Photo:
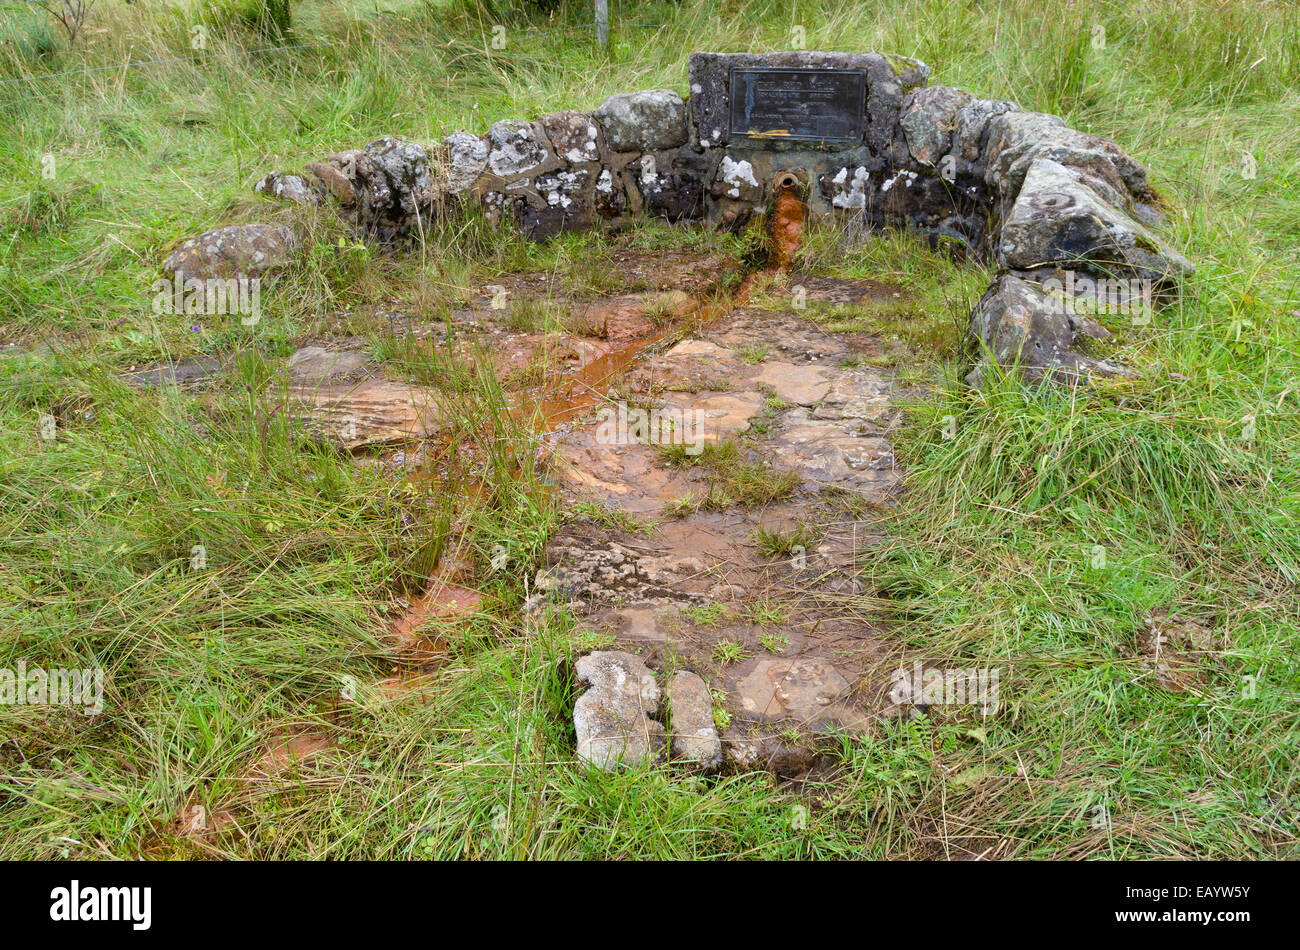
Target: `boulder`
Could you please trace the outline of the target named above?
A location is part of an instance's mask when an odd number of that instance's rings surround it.
[[[548,154],[547,144],[540,138],[538,130],[532,123],[512,120],[504,120],[491,125],[488,135],[490,147],[487,159],[487,167],[494,175],[508,179],[524,175],[544,164]]]
[[[421,215],[427,218],[430,212],[434,193],[429,153],[422,146],[403,138],[390,136],[373,141],[366,146],[364,154],[386,178],[392,202],[390,212],[393,217]]]
[[[460,194],[471,188],[486,168],[490,149],[487,142],[483,138],[459,130],[444,138],[444,145],[448,152],[449,166],[446,172],[446,191],[451,194]]]
[[[959,110],[954,117],[952,152],[957,158],[969,163],[979,162],[984,152],[989,124],[992,118],[996,116],[1018,111],[1018,107],[1012,102],[1001,100],[971,100]]]
[[[988,138],[985,156],[987,184],[1006,197],[1014,196],[1020,188],[1025,174],[1040,154],[1060,161],[1073,152],[1086,157],[1085,162],[1098,175],[1096,164],[1103,161],[1113,167],[1115,177],[1121,181],[1134,200],[1152,202],[1155,196],[1147,181],[1145,168],[1126,154],[1113,142],[1069,128],[1060,117],[1047,114],[1010,111],[990,118],[988,125]]]
[[[968,93],[945,86],[922,87],[908,93],[903,101],[900,122],[912,157],[921,164],[935,166],[951,148],[956,115],[960,110],[971,102],[973,97]]]
[[[600,769],[611,771],[622,765],[635,767],[659,760],[663,755],[666,737],[664,725],[652,718],[660,712],[661,693],[654,676],[639,656],[617,651],[602,651],[589,654],[579,659],[576,666],[577,681],[589,688],[576,700],[573,714],[577,741],[576,754],[579,759]]]
[[[677,148],[685,144],[687,140],[686,105],[676,92],[660,89],[612,95],[593,114],[603,128],[609,147],[616,151],[631,152],[644,152]]]
[[[224,226],[186,239],[166,259],[163,270],[169,274],[180,273],[183,279],[195,278],[201,280],[218,278],[259,277],[282,268],[291,262],[298,246],[298,239],[289,226],[266,223],[252,223]]]
[[[980,385],[991,362],[1009,370],[1015,368],[1028,383],[1048,380],[1067,383],[1084,382],[1094,376],[1130,376],[1132,372],[1121,365],[1073,352],[1072,347],[1079,335],[1098,336],[1096,324],[1084,318],[1074,316],[1061,300],[1048,294],[1040,287],[1012,274],[1002,274],[976,305],[972,315],[971,330],[979,348],[977,367],[965,378],[971,386]]]
[[[1162,283],[1175,281],[1195,270],[1189,261],[1152,234],[1143,224],[1104,198],[1080,169],[1069,167],[1047,158],[1037,158],[1027,172],[1011,210],[1004,216],[996,250],[999,265],[1009,270],[1029,270],[1057,265],[1074,267],[1093,273],[1109,273]]]

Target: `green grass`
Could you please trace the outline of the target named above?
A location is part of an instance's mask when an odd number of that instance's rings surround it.
[[[472,2],[297,5],[291,39],[310,48],[257,54],[267,36],[216,6],[208,17],[210,58],[55,76],[59,72],[192,55],[187,9],[100,3],[93,33],[71,47],[28,9],[0,7],[0,81],[0,124],[0,342],[22,341],[29,355],[0,358],[0,666],[104,667],[106,714],[27,706],[0,708],[0,857],[514,858],[943,857],[1000,846],[999,857],[1295,857],[1300,527],[1298,264],[1300,220],[1300,15],[1285,3],[892,0],[874,4],[730,0],[717,4],[615,4],[613,48],[599,52],[581,27],[590,6],[569,2],[554,21],[509,9],[507,49],[484,42],[495,19]],[[585,642],[562,613],[524,624],[517,610],[559,513],[535,464],[535,445],[486,374],[440,367],[435,349],[391,340],[371,305],[394,304],[435,325],[497,275],[523,270],[556,272],[579,294],[621,288],[600,239],[577,234],[537,247],[469,218],[437,222],[417,253],[393,257],[358,244],[332,213],[279,209],[250,193],[257,178],[393,132],[431,143],[451,130],[597,104],[612,92],[686,85],[684,50],[784,49],[793,23],[805,27],[810,49],[891,50],[928,61],[936,81],[1063,115],[1072,126],[1112,138],[1145,164],[1169,201],[1167,237],[1199,266],[1181,301],[1145,328],[1122,327],[1112,353],[1142,371],[1140,380],[1084,393],[1029,393],[997,379],[978,392],[963,390],[965,318],[988,273],[895,236],[842,247],[842,236],[810,228],[797,267],[903,285],[908,296],[855,312],[809,309],[810,320],[898,337],[919,359],[894,366],[926,384],[894,437],[909,491],[861,571],[868,595],[853,603],[916,655],[1001,670],[1002,712],[984,721],[942,712],[886,724],[829,752],[835,769],[791,792],[763,773],[728,776],[706,787],[666,769],[600,775],[573,762],[569,660]],[[457,422],[443,478],[412,483],[307,442],[263,396],[280,358],[319,336],[360,337],[399,375],[435,384]],[[220,223],[293,219],[309,236],[297,266],[264,295],[262,323],[157,320],[148,309],[157,263],[179,238]],[[423,698],[387,698],[373,685],[405,664],[383,632],[441,552],[461,551],[487,603],[474,620],[439,629],[450,651]],[[1223,645],[1193,659],[1202,679],[1184,693],[1159,686],[1132,649],[1153,608],[1212,625]],[[123,369],[211,352],[233,358],[212,392],[138,391],[116,381]],[[250,779],[268,742],[302,732],[326,736],[328,747],[281,782]],[[770,476],[734,458],[711,504],[776,497]],[[746,240],[638,224],[630,247],[743,247]],[[226,832],[195,838],[174,829],[194,805],[232,817]],[[808,795],[807,830],[793,828],[790,809]],[[1259,168],[1253,180],[1239,173],[1246,152]],[[1084,41],[1104,25],[1105,49]],[[482,491],[458,491],[470,472]]]

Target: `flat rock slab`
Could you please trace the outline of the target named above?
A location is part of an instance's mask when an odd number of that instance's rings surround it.
[[[354,383],[347,382],[291,387],[287,409],[290,419],[303,427],[318,441],[339,446],[348,451],[370,445],[402,442],[430,437],[441,429],[436,401],[431,390],[381,378],[373,378]]]
[[[317,346],[306,346],[294,352],[286,364],[291,382],[296,385],[308,385],[347,379],[359,379],[372,375],[367,354],[354,350],[335,350]]]
[[[697,767],[706,772],[715,772],[721,767],[723,759],[722,744],[713,719],[711,694],[702,678],[693,672],[679,671],[672,677],[669,687],[669,703],[671,711],[671,750],[675,760]]]
[[[566,438],[558,454],[557,476],[565,487],[578,494],[614,504],[633,514],[658,513],[673,500],[704,489],[702,474],[687,468],[668,468],[664,466],[657,450],[651,446],[636,444],[609,445],[601,442],[594,428],[584,428]]]
[[[804,723],[819,720],[835,702],[848,694],[850,687],[848,680],[828,662],[818,659],[765,659],[759,661],[750,673],[735,683],[740,707],[751,716],[771,721],[793,719]]]
[[[144,370],[129,373],[124,377],[130,383],[141,386],[156,387],[167,385],[185,388],[196,388],[205,383],[221,371],[222,365],[221,361],[214,357],[203,357],[176,363],[163,364]]]
[[[861,423],[810,419],[802,409],[788,414],[773,439],[770,451],[774,460],[799,473],[806,481],[822,485],[833,485],[851,489],[884,503],[901,484],[901,472],[896,464],[891,443],[886,438],[872,434]]]
[[[660,713],[661,692],[655,678],[641,658],[632,654],[614,651],[599,651],[578,659],[576,667],[577,681],[589,688],[576,700],[573,715],[577,740],[576,753],[579,759],[600,769],[612,771],[621,765],[635,767],[658,761],[664,755],[666,731],[662,723],[652,718]]]
[[[378,376],[366,353],[358,350],[337,350],[315,345],[298,349],[286,363],[287,394],[282,383],[271,383],[270,398],[286,398],[289,418],[309,432],[315,440],[351,451],[365,446],[416,440],[432,436],[442,428],[433,390]]]
[[[839,374],[836,370],[819,365],[766,362],[760,365],[748,381],[770,387],[778,398],[785,402],[805,406],[811,406],[821,402],[829,393]]]
[[[589,332],[613,343],[621,343],[652,336],[667,322],[677,320],[695,310],[697,306],[694,298],[680,290],[647,292],[643,294],[598,298],[580,309],[576,325],[587,328]]]
[[[643,604],[700,603],[710,598],[730,600],[756,579],[757,559],[746,555],[744,547],[753,531],[753,520],[728,512],[663,522],[652,535],[629,537],[588,524],[573,524],[556,533],[544,553],[544,567],[536,574],[534,608],[546,602],[563,603],[580,613],[594,607]]]

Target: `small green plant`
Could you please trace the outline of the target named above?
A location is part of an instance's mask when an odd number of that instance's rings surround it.
[[[728,693],[721,689],[709,689],[712,702],[712,714],[715,727],[720,731],[724,731],[730,727],[732,722],[732,715],[726,707],[728,699]]]
[[[778,654],[782,653],[789,643],[788,635],[770,633],[765,633],[760,636],[760,643],[763,648],[769,652]]]
[[[758,625],[769,626],[783,624],[788,620],[788,614],[784,607],[776,603],[764,600],[750,604],[747,610],[747,614],[750,620]]]
[[[291,0],[245,0],[240,9],[240,18],[244,24],[270,38],[280,40],[287,38],[292,32]]]
[[[704,498],[692,493],[687,493],[665,504],[663,510],[664,516],[679,518],[688,516],[700,510],[703,506]]]
[[[739,465],[728,474],[725,483],[725,492],[734,502],[746,507],[760,506],[789,496],[801,482],[796,472],[776,470],[761,462]]]
[[[583,652],[608,649],[615,645],[616,639],[615,635],[587,629],[582,629],[573,634],[571,641],[573,649],[579,652]]]
[[[755,530],[754,539],[761,554],[770,558],[780,558],[789,557],[794,553],[796,548],[802,548],[805,552],[811,549],[820,539],[820,534],[814,527],[801,523],[788,531],[772,530],[761,527]]]
[[[684,444],[665,443],[656,443],[656,449],[665,463],[671,466],[691,466],[698,465],[717,470],[735,463],[740,458],[740,447],[736,442],[728,440],[721,442],[706,442],[698,453],[689,452],[690,447]]]
[[[723,706],[713,706],[712,711],[713,720],[717,730],[721,732],[726,730],[731,726],[732,720],[732,714]]]
[[[745,363],[753,365],[763,362],[769,356],[770,348],[764,344],[752,344],[742,348],[739,352],[741,358]]]
[[[711,602],[706,604],[689,606],[683,609],[682,614],[684,618],[696,626],[707,627],[715,626],[728,618],[731,614],[723,604],[716,602]]]
[[[738,662],[746,658],[747,653],[741,643],[729,639],[722,639],[714,644],[712,655],[715,662],[722,664],[728,664]]]
[[[570,521],[586,518],[604,527],[628,533],[648,533],[652,527],[652,523],[637,518],[626,510],[590,500],[581,500],[567,514],[566,518]]]
[[[517,332],[536,333],[548,332],[559,327],[561,323],[560,315],[557,310],[548,300],[538,296],[519,294],[512,298],[505,320],[506,327]]]

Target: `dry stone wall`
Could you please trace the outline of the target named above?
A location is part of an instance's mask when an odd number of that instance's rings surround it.
[[[976,384],[991,362],[1016,367],[1028,378],[1083,379],[1124,370],[1075,351],[1079,337],[1108,335],[1085,311],[1046,286],[1087,287],[1087,280],[1144,281],[1157,298],[1174,292],[1193,266],[1157,235],[1165,217],[1143,167],[1112,142],[1069,128],[1056,116],[1022,111],[1010,101],[981,99],[955,88],[928,85],[929,67],[916,60],[877,53],[786,52],[767,54],[694,53],[690,58],[688,99],[665,89],[613,95],[592,112],[562,111],[530,121],[499,120],[483,136],[456,131],[432,148],[391,136],[308,165],[302,175],[271,173],[256,188],[269,196],[297,202],[333,201],[369,238],[392,243],[417,234],[434,218],[467,206],[479,206],[493,223],[514,225],[535,240],[640,215],[739,229],[769,208],[778,187],[796,187],[810,217],[869,228],[906,227],[958,245],[998,266],[998,276],[971,316],[976,367],[968,379]],[[788,128],[776,117],[782,108],[791,116]]]

